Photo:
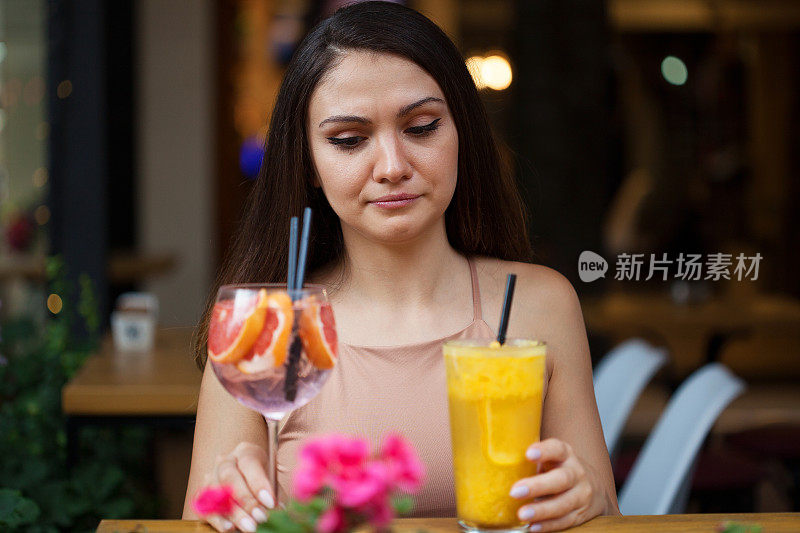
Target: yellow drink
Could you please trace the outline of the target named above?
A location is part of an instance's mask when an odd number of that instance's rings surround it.
[[[523,502],[509,496],[510,489],[518,480],[537,474],[537,464],[526,459],[525,452],[529,445],[540,439],[543,382],[545,369],[545,343],[526,340],[508,340],[504,346],[491,347],[488,341],[451,341],[444,344],[453,453],[457,511],[462,526],[468,529],[508,529],[525,528],[516,515]]]

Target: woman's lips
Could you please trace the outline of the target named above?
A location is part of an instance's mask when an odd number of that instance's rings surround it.
[[[398,195],[392,196],[390,195],[371,202],[370,203],[376,206],[387,209],[398,209],[412,204],[420,196],[408,195]]]

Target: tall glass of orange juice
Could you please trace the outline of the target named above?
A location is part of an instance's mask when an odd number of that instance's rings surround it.
[[[446,366],[457,510],[460,525],[467,531],[522,531],[528,526],[517,518],[517,510],[524,503],[509,496],[510,488],[519,480],[537,474],[537,464],[525,458],[525,452],[530,444],[539,441],[540,433],[546,346],[543,342],[511,338],[503,345],[489,341],[462,340],[446,342],[443,348]]]

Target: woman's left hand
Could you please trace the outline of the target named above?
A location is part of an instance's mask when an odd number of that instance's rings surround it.
[[[514,484],[510,492],[511,496],[519,499],[534,500],[519,509],[518,516],[522,521],[531,523],[529,531],[555,531],[578,525],[602,513],[604,506],[604,497],[601,490],[594,486],[592,477],[588,475],[587,467],[575,453],[569,444],[556,438],[550,438],[530,446],[526,453],[528,459],[540,463],[540,473],[535,476],[523,479]]]

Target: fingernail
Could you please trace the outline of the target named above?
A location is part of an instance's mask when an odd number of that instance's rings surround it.
[[[541,524],[531,524],[528,529],[532,532],[540,531],[542,528]]]
[[[519,514],[519,518],[524,521],[529,520],[533,518],[535,514],[535,512],[534,508],[530,507],[524,507],[520,509]]]
[[[239,527],[244,531],[252,533],[256,531],[257,526],[253,519],[247,516],[242,518],[239,522]]]
[[[510,496],[514,498],[521,498],[526,496],[529,494],[529,490],[527,486],[523,485],[517,485],[512,488],[510,492]]]
[[[223,519],[221,523],[222,526],[224,530],[229,530],[233,528],[233,523],[227,520]]]
[[[272,509],[274,506],[274,501],[272,495],[266,489],[262,489],[258,494],[259,499],[267,508]]]
[[[258,524],[259,523],[266,522],[268,518],[267,514],[264,511],[257,507],[256,507],[252,510],[251,514]]]
[[[541,452],[538,448],[532,447],[526,451],[526,457],[530,460],[536,460],[540,458],[541,456]]]

